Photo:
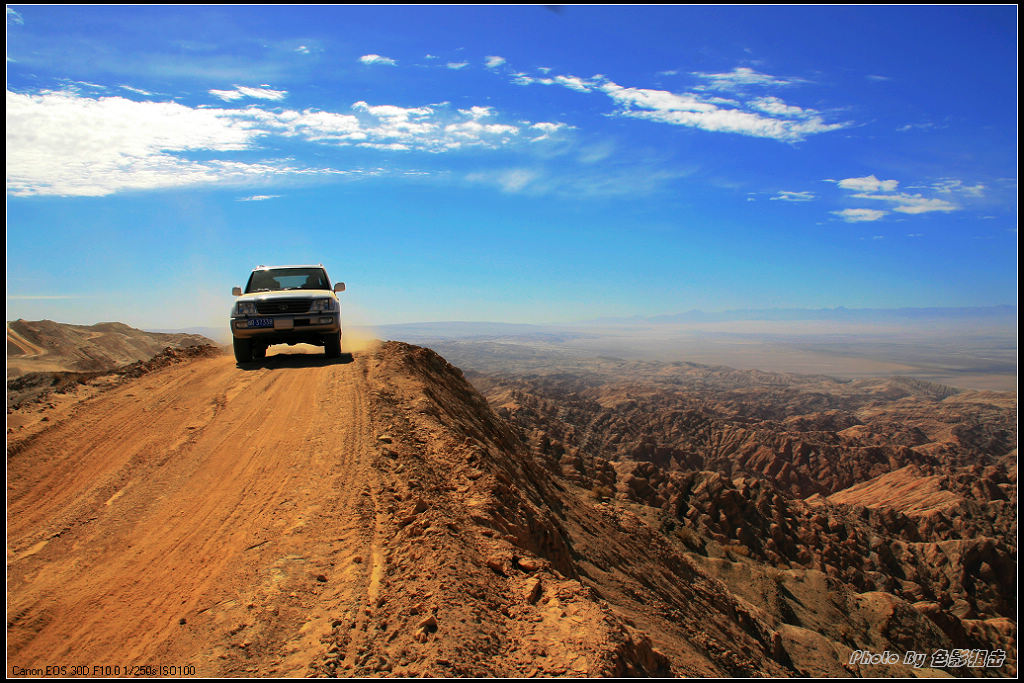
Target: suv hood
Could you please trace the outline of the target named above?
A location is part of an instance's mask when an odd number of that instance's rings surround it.
[[[305,289],[296,289],[268,292],[255,292],[241,295],[235,299],[238,301],[270,301],[278,299],[312,298],[331,297],[336,298],[335,294],[332,290],[322,289],[315,290]]]

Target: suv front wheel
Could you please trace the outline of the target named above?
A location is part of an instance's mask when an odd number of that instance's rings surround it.
[[[333,335],[329,335],[324,338],[324,342],[325,354],[327,358],[338,358],[341,354],[341,348],[342,342],[340,332]]]
[[[233,340],[233,349],[235,358],[237,363],[248,363],[254,361],[254,345],[252,341],[248,339],[240,339],[236,337]]]

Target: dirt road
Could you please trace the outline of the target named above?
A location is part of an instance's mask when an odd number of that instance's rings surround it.
[[[332,627],[340,606],[349,606],[355,618],[376,590],[375,506],[364,484],[375,479],[370,463],[375,437],[366,404],[365,366],[350,356],[328,363],[310,346],[301,354],[272,358],[266,366],[243,371],[227,356],[208,358],[156,372],[81,404],[20,449],[15,439],[8,467],[8,664],[26,670],[57,666],[120,667],[190,665],[198,675],[220,673],[305,674],[311,649]],[[331,615],[316,608],[326,603],[334,607]]]

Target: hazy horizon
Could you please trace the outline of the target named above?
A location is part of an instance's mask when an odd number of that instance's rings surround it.
[[[1003,324],[1016,323],[1017,304],[996,304],[991,306],[955,307],[851,308],[843,306],[820,308],[731,309],[716,311],[692,310],[675,313],[662,313],[650,316],[581,319],[549,322],[505,322],[497,320],[416,320],[405,322],[390,322],[370,323],[358,321],[348,323],[352,327],[395,328],[415,328],[420,326],[483,325],[512,328],[586,327],[606,324],[629,327],[639,325],[663,326],[677,324],[707,324],[719,322],[857,322],[876,323],[896,321],[909,323],[945,320],[954,323],[959,320],[1003,318]],[[9,305],[7,322],[19,319],[34,321],[48,319],[65,324],[86,326],[105,323],[118,322],[142,329],[153,328],[128,319],[95,319],[84,313],[73,315],[73,319],[58,319],[10,315]],[[150,331],[176,331],[205,327],[227,327],[227,316],[221,324],[210,326],[195,325],[180,327],[169,327]],[[342,306],[344,316],[346,307],[344,300]]]
[[[680,322],[667,316],[609,324],[598,321],[548,325],[469,321],[442,321],[377,325],[345,324],[345,348],[361,347],[368,339],[396,340],[430,347],[464,370],[525,372],[569,370],[582,360],[599,358],[720,365],[745,370],[823,375],[846,379],[905,376],[962,388],[1015,391],[1017,386],[1017,320],[1016,305],[969,309],[872,309],[873,318],[864,318],[869,309],[790,312],[790,319],[745,316],[720,316]],[[193,326],[181,328],[141,327],[144,331],[199,333],[221,344],[230,344],[230,332],[226,322],[214,327]]]

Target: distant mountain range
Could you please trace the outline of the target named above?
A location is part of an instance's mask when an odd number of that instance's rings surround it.
[[[1016,326],[1017,307],[1013,305],[984,307],[947,307],[876,309],[859,309],[842,307],[819,309],[747,309],[713,312],[694,310],[679,313],[653,316],[607,317],[571,323],[532,324],[518,323],[454,321],[391,324],[371,328],[376,334],[395,339],[435,339],[442,338],[547,336],[552,335],[559,338],[576,333],[592,333],[595,327],[632,327],[746,321],[820,321],[842,323],[902,323],[909,324],[940,321],[949,322],[972,321],[988,324]]]
[[[578,324],[657,324],[740,321],[831,321],[854,322],[911,321],[943,319],[947,320],[966,319],[1016,320],[1017,308],[1014,304],[984,307],[869,308],[849,308],[843,307],[815,309],[741,309],[717,312],[694,310],[680,313],[645,317],[640,316],[600,318]]]

